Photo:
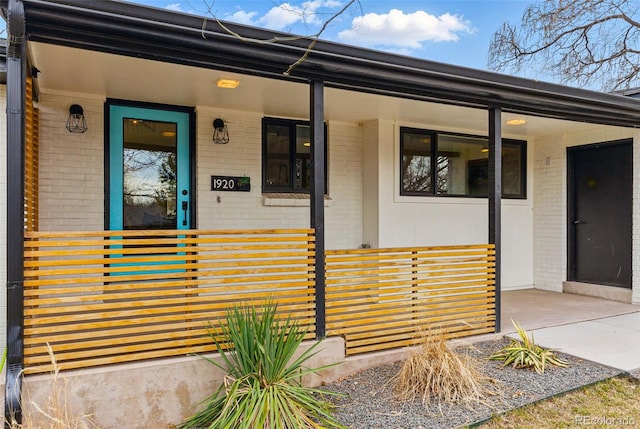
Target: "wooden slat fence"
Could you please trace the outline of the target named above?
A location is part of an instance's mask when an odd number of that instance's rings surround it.
[[[450,338],[493,332],[495,328],[495,253],[493,245],[475,245],[410,248],[338,250],[326,251],[326,324],[327,336],[339,335],[345,338],[348,355],[412,345],[430,329],[437,329]]]
[[[38,230],[38,202],[39,142],[39,109],[35,108],[33,102],[33,79],[29,76],[26,80],[25,123],[25,183],[24,196],[25,230],[32,231]]]
[[[310,336],[314,335],[315,307],[314,238],[313,229],[289,229],[283,230],[199,231],[171,231],[25,232],[25,369],[26,374],[50,371],[50,363],[45,344],[50,343],[61,370],[155,358],[215,351],[206,328],[208,321],[217,321],[231,304],[277,301],[281,314],[292,314],[310,328]]]

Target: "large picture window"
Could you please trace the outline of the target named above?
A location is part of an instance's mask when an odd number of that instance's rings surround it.
[[[488,139],[485,137],[457,134],[403,127],[400,129],[401,163],[401,195],[476,196],[488,196]],[[526,141],[502,139],[502,197],[526,199]]]
[[[310,126],[309,122],[272,118],[264,118],[262,135],[263,145],[263,192],[299,192],[306,193],[310,192],[312,167],[311,162],[311,145]],[[325,173],[327,164],[326,147],[326,126],[325,129]],[[326,173],[325,175],[325,194],[326,192]]]

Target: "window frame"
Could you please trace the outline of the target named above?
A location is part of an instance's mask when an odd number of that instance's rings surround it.
[[[436,185],[438,142],[440,135],[477,139],[484,139],[489,140],[487,136],[469,134],[401,126],[399,132],[399,176],[400,196],[438,197],[453,198],[488,198],[488,195],[478,194],[443,194],[437,192]],[[408,191],[404,189],[404,172],[402,167],[403,163],[404,145],[404,137],[405,133],[420,134],[431,138],[430,157],[430,189],[427,191]],[[503,138],[502,140],[503,148],[505,145],[516,146],[520,149],[520,174],[521,192],[514,194],[504,194],[504,181],[502,199],[527,200],[527,141],[523,140]],[[504,180],[504,167],[503,169],[503,182]]]
[[[310,121],[270,117],[263,117],[262,122],[262,170],[261,174],[262,186],[262,193],[288,193],[293,194],[298,193],[309,194],[312,189],[299,189],[295,188],[296,150],[296,130],[298,126],[305,126],[309,127],[311,133],[311,125]],[[276,186],[267,184],[266,176],[267,166],[267,128],[271,125],[280,126],[289,128],[289,170],[288,170],[290,186]],[[327,126],[325,122],[324,127],[324,164],[325,176],[324,193],[327,194],[328,172],[328,145]]]

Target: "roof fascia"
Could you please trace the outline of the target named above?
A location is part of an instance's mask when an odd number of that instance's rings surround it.
[[[25,0],[28,33],[31,40],[200,67],[233,71],[266,77],[299,81],[322,80],[329,86],[345,89],[483,108],[498,107],[507,112],[525,113],[563,119],[632,127],[640,126],[640,101],[619,95],[602,93],[407,57],[319,40],[308,58],[297,67],[289,77],[282,73],[306,52],[309,39],[302,38],[273,43],[256,42],[276,38],[290,38],[291,35],[230,23],[223,24],[234,33],[241,34],[244,40],[226,30],[215,20],[117,1],[103,0]]]

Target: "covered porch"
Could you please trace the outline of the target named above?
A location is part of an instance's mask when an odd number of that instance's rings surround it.
[[[202,18],[127,4],[104,2],[88,7],[83,1],[9,1],[17,17],[24,6],[24,36],[13,38],[7,61],[8,158],[7,275],[8,407],[19,407],[21,376],[38,377],[50,368],[46,344],[50,344],[61,366],[80,382],[84,370],[102,384],[119,369],[123,378],[147,368],[149,384],[160,367],[183,367],[189,354],[213,352],[206,322],[219,319],[231,303],[277,300],[282,310],[309,328],[309,338],[326,338],[340,350],[332,357],[347,357],[345,370],[403,354],[425,326],[443,326],[452,338],[491,333],[510,326],[509,311],[520,313],[518,300],[501,302],[502,290],[539,287],[556,290],[564,278],[563,229],[562,191],[547,185],[562,176],[563,149],[572,145],[633,138],[640,111],[638,101],[327,43],[319,41],[309,56],[288,75],[282,75],[306,50],[306,39],[271,45],[256,42],[274,35],[268,31],[234,26],[253,42],[239,40],[211,21],[203,36]],[[162,214],[176,229],[128,228],[113,222],[122,204],[124,184],[114,156],[114,107],[186,114],[187,182]],[[291,181],[309,182],[307,188],[278,192],[277,174],[269,176],[268,143],[282,123],[289,130],[309,130],[298,139],[305,156],[283,163]],[[435,167],[429,171],[430,191],[405,188],[402,173],[404,153],[436,163],[445,158],[463,167],[455,174],[453,166],[443,177],[456,177],[461,191],[435,185],[439,178]],[[502,199],[503,139],[518,141],[517,191],[511,199]],[[84,133],[71,134],[64,128],[70,105],[83,105],[88,127]],[[452,134],[482,159],[462,155],[463,150],[425,150],[442,133],[442,149]],[[240,194],[213,185],[214,177],[234,177],[251,186]],[[228,128],[229,144],[212,143],[213,125],[222,117]],[[467,192],[473,165],[485,181],[483,193]],[[175,385],[159,389],[173,402],[188,401]],[[239,90],[220,89],[213,84],[222,77],[240,81]],[[401,133],[408,129],[415,139],[402,151]],[[518,118],[526,121],[525,127],[507,126],[507,120]],[[138,117],[118,116],[133,129]],[[534,313],[523,325],[541,321]]]

